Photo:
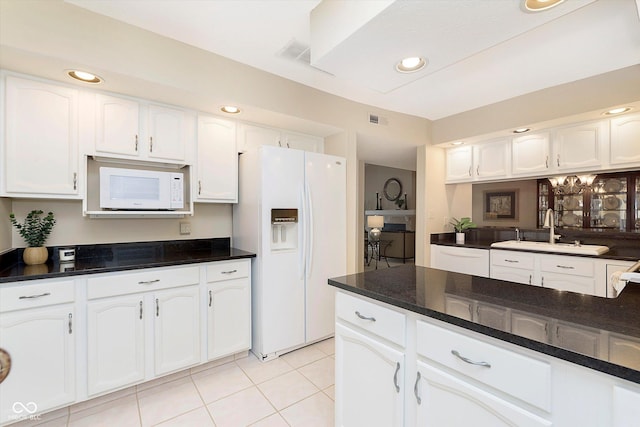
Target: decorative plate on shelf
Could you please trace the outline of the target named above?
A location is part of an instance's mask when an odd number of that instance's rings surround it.
[[[577,197],[569,196],[563,199],[562,203],[565,210],[572,210],[579,209],[580,201]]]
[[[620,181],[617,179],[609,179],[604,182],[603,188],[605,192],[609,192],[611,193],[618,192],[622,189],[622,185]]]
[[[603,224],[608,227],[618,227],[620,223],[620,218],[618,214],[616,213],[608,213],[604,215],[603,220]]]
[[[577,225],[580,218],[576,214],[572,213],[567,213],[563,215],[561,219],[564,225],[570,226]]]
[[[604,209],[610,210],[617,209],[621,206],[620,205],[621,201],[615,196],[607,196],[603,201]]]

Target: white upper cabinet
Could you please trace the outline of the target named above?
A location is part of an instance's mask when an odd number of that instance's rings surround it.
[[[319,137],[283,130],[246,124],[242,124],[239,128],[238,151],[243,152],[254,149],[263,145],[269,145],[322,153],[324,150],[324,140]]]
[[[602,154],[609,142],[608,121],[598,121],[559,129],[555,132],[554,145],[555,152],[554,156],[555,168],[560,171],[577,171],[599,169],[602,164]]]
[[[95,154],[112,157],[171,163],[184,163],[188,161],[187,151],[192,147],[194,136],[195,118],[184,110],[158,105],[141,103],[135,100],[110,96],[101,94],[96,94]]]
[[[471,181],[473,177],[473,146],[462,146],[459,147],[447,149],[446,154],[446,181],[447,183]]]
[[[623,167],[636,166],[640,165],[640,113],[630,114],[611,119],[610,164],[614,167]]]
[[[236,203],[238,195],[238,154],[236,140],[236,124],[230,121],[208,116],[199,116],[198,121],[197,156],[197,168],[196,172],[197,178],[194,183],[194,202],[200,202]]]
[[[509,158],[510,140],[507,138],[480,144],[474,146],[473,161],[474,166],[473,171],[476,180],[482,180],[492,178],[497,178],[506,177],[510,171]]]
[[[55,198],[74,199],[82,197],[79,190],[80,174],[78,147],[78,91],[71,88],[57,86],[7,75],[6,80],[5,111],[5,136],[4,143],[0,148],[3,160],[2,165],[3,175],[0,179],[2,183],[0,194],[8,197]]]
[[[512,171],[513,175],[525,176],[543,174],[549,171],[550,165],[550,146],[549,133],[543,133],[526,135],[513,138],[512,143]]]

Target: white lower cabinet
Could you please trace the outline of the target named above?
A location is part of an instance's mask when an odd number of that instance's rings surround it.
[[[142,294],[136,294],[87,302],[88,373],[88,396],[94,396],[109,391],[137,383],[145,379],[145,366],[144,362],[145,346],[144,298]]]
[[[612,426],[619,427],[637,427],[640,419],[640,390],[633,391],[627,388],[618,386],[613,386],[613,403]]]
[[[473,248],[438,245],[431,245],[431,268],[439,269],[478,276],[485,277],[489,277],[489,250]]]
[[[335,404],[336,426],[343,427],[357,427],[361,426],[374,427],[402,426],[404,422],[404,378],[405,356],[403,352],[352,328],[337,324],[335,333],[336,351],[336,395]]]
[[[417,361],[417,370],[419,374],[416,380],[414,391],[417,401],[417,414],[416,418],[418,426],[466,426],[489,427],[508,426],[533,427],[552,426],[551,422],[537,416],[470,383],[459,376],[455,376],[421,361]]]
[[[206,267],[207,297],[206,313],[207,317],[207,359],[211,360],[249,350],[251,346],[251,261],[247,259],[212,263]]]

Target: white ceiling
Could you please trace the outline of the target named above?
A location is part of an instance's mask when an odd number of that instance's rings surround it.
[[[535,91],[619,69],[640,63],[640,22],[637,2],[633,0],[567,0],[554,9],[536,14],[524,12],[520,0],[329,0],[65,0],[70,3],[327,92],[369,105],[435,120]],[[402,56],[425,55],[430,65],[418,74],[399,74],[393,67]],[[303,54],[297,59],[291,56],[296,47]]]

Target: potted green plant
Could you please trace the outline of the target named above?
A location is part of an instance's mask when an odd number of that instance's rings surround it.
[[[17,221],[14,213],[10,213],[10,221],[24,239],[28,246],[23,253],[23,259],[26,265],[33,265],[45,263],[48,257],[48,252],[44,244],[52,230],[56,222],[53,212],[49,212],[45,217],[41,217],[43,210],[31,210],[26,217],[22,224]]]
[[[454,227],[456,234],[456,244],[464,244],[465,240],[465,233],[468,229],[477,227],[477,225],[471,221],[471,218],[467,217],[463,217],[459,220],[453,217],[450,223]]]

